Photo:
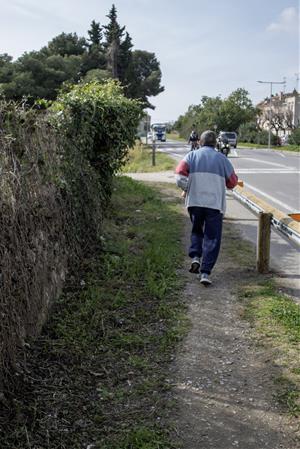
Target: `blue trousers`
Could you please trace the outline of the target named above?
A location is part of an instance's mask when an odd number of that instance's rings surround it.
[[[192,258],[197,257],[202,258],[201,269],[201,273],[205,273],[210,274],[217,260],[219,253],[221,244],[222,228],[223,214],[218,210],[202,207],[189,207],[188,210],[192,222],[191,241],[191,245],[189,251],[189,256]]]

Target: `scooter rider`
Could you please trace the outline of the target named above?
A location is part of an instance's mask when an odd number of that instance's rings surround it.
[[[196,130],[195,131],[195,127],[193,127],[192,131],[189,137],[188,144],[191,144],[191,150],[193,150],[199,148],[198,142],[199,140],[199,136]]]
[[[221,137],[219,143],[219,151],[225,155],[225,156],[229,156],[228,155],[230,151],[230,146],[229,141],[227,137]]]

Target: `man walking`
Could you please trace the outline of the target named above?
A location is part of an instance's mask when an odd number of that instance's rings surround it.
[[[230,162],[225,156],[215,150],[216,142],[216,134],[212,131],[205,131],[200,138],[200,149],[188,153],[176,168],[176,183],[186,194],[186,198],[185,203],[192,221],[191,244],[188,255],[192,258],[190,272],[195,273],[201,272],[200,281],[203,285],[207,286],[211,284],[209,276],[217,260],[221,243],[222,226],[223,216],[226,206],[226,188],[233,189],[237,184],[238,179]]]

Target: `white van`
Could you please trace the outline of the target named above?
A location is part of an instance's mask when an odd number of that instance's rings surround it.
[[[219,142],[223,140],[223,139],[227,139],[229,145],[235,148],[237,147],[237,135],[235,132],[231,132],[221,131],[218,136],[217,139],[217,148],[219,148]]]

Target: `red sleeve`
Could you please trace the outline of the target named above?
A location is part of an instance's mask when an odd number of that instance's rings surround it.
[[[229,178],[226,179],[226,186],[228,189],[232,189],[236,186],[238,182],[238,178],[234,171],[233,171]]]
[[[175,173],[181,175],[188,177],[189,175],[189,166],[185,160],[182,160],[178,165],[176,169]]]

